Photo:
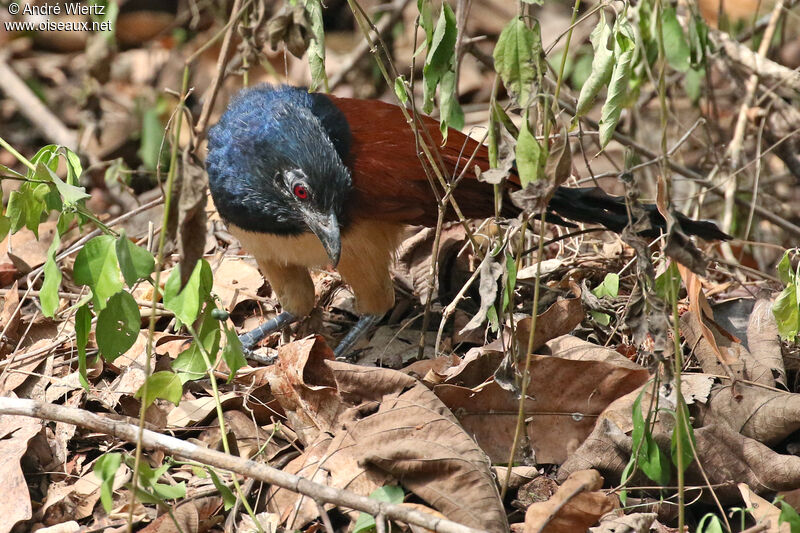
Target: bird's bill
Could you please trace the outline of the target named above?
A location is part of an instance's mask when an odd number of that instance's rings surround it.
[[[331,213],[327,215],[318,212],[306,211],[304,217],[307,224],[312,231],[318,238],[322,244],[333,266],[337,266],[340,258],[341,250],[341,239],[339,225],[335,213]]]

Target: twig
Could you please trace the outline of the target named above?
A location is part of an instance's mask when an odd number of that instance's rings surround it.
[[[365,512],[375,516],[382,515],[398,521],[421,526],[440,533],[477,533],[482,531],[406,507],[371,499],[352,492],[316,483],[309,480],[271,467],[267,465],[192,444],[192,443],[145,429],[141,435],[141,442],[147,449],[159,449],[177,457],[202,463],[233,472],[284,488],[322,501]],[[71,424],[132,442],[136,441],[139,431],[137,426],[86,411],[32,400],[2,397],[0,401],[0,415],[18,415]]]
[[[61,120],[52,113],[7,63],[5,56],[0,56],[0,89],[11,99],[15,101],[19,110],[43,136],[57,144],[65,146],[73,150],[77,150],[78,140],[76,133],[66,127]]]

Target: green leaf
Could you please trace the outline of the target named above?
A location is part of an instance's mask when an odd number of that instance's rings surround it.
[[[379,501],[396,504],[399,504],[403,502],[405,495],[403,488],[395,485],[389,485],[377,489],[370,494],[369,498]],[[367,513],[361,512],[353,528],[353,533],[364,533],[376,530],[375,518]]]
[[[153,273],[155,265],[155,260],[152,254],[146,249],[136,245],[128,239],[123,231],[117,239],[115,243],[115,247],[118,263],[124,279],[129,288],[132,288],[138,280],[147,278]]]
[[[214,469],[208,466],[205,466],[215,487],[223,498],[224,506],[224,510],[227,511],[235,505],[236,501],[236,497],[227,485],[222,482]]]
[[[443,3],[439,18],[432,36],[423,70],[423,85],[424,101],[423,110],[429,114],[433,108],[433,100],[437,87],[445,74],[453,69],[453,61],[457,32],[455,14],[447,3]]]
[[[58,231],[53,231],[53,240],[48,249],[43,271],[44,277],[40,292],[40,299],[43,315],[51,318],[54,316],[59,304],[59,296],[58,292],[62,281],[62,273],[56,262],[56,254],[60,245],[61,239]]]
[[[778,276],[782,283],[787,284],[794,282],[794,272],[791,266],[791,257],[796,251],[796,249],[790,249],[785,252],[777,266],[777,270]]]
[[[6,209],[6,214],[11,220],[10,232],[15,233],[23,227],[30,229],[38,240],[38,227],[41,221],[43,213],[46,207],[44,201],[37,197],[35,184],[29,183],[24,183],[15,191],[11,191]],[[42,184],[46,191],[47,185]]]
[[[677,409],[683,410],[683,419],[687,424],[677,424],[678,419],[676,415],[676,424],[673,430],[671,440],[671,455],[673,464],[678,468],[678,443],[680,440],[684,472],[695,458],[692,450],[695,445],[695,441],[693,429],[690,424],[690,415],[683,396],[679,397]]]
[[[113,490],[114,478],[122,460],[121,454],[117,453],[106,453],[97,459],[94,465],[93,470],[95,474],[101,481],[101,500],[103,507],[107,513],[111,512],[113,505]]]
[[[406,104],[408,101],[408,95],[406,89],[404,77],[401,75],[395,79],[394,88],[396,94],[401,103]]]
[[[664,49],[667,62],[671,67],[680,72],[686,72],[690,66],[690,53],[689,44],[673,7],[669,6],[663,9],[662,14],[662,29]]]
[[[527,107],[530,101],[532,84],[536,78],[537,69],[541,72],[541,37],[538,22],[531,29],[526,25],[522,18],[516,17],[506,25],[499,37],[494,52],[495,67],[508,91],[521,107]]]
[[[611,77],[614,65],[614,55],[613,46],[609,48],[609,39],[611,35],[611,28],[606,22],[604,14],[601,10],[601,16],[597,25],[591,33],[590,38],[594,52],[594,56],[591,65],[591,73],[581,89],[576,108],[575,119],[587,113],[597,95],[604,86],[608,84]]]
[[[523,188],[529,184],[537,181],[542,177],[543,163],[542,149],[539,143],[529,129],[528,117],[526,112],[521,126],[517,140],[515,152],[518,174]]]
[[[614,54],[616,60],[614,66],[608,88],[606,100],[602,108],[599,131],[601,147],[605,147],[611,139],[614,131],[620,119],[623,106],[625,105],[635,48],[635,42],[632,27],[625,17],[619,17],[616,21],[613,34],[615,43]]]
[[[697,529],[697,533],[724,533],[724,529],[720,520],[715,514],[711,513],[706,513],[701,520],[698,525]]]
[[[60,179],[57,175],[53,174],[52,178],[56,188],[60,195],[65,206],[75,206],[84,200],[91,197],[91,195],[87,194],[85,188],[66,183]]]
[[[243,354],[243,348],[238,336],[234,330],[226,326],[223,326],[225,331],[226,343],[222,351],[222,357],[230,371],[230,375],[228,379],[229,384],[234,379],[235,375],[239,369],[247,365],[247,362]]]
[[[791,533],[800,533],[800,516],[794,508],[783,500],[780,501],[781,510],[778,521],[778,525],[785,523],[789,524]]]
[[[664,272],[656,277],[654,290],[659,298],[665,301],[671,301],[673,295],[678,295],[681,284],[681,278],[676,264],[673,262]]]
[[[688,69],[684,78],[684,87],[687,95],[693,104],[697,103],[702,95],[703,88],[703,84],[705,80],[705,71],[704,67],[699,69]]]
[[[172,372],[166,371],[160,371],[154,373],[147,378],[147,395],[143,400],[146,408],[150,406],[157,397],[168,401],[177,406],[182,396],[182,383],[178,375]],[[144,390],[143,384],[135,394],[135,398],[141,398]]]
[[[602,312],[594,311],[589,311],[592,317],[599,325],[606,326],[610,324],[611,317],[607,314]]]
[[[510,303],[510,295],[514,290],[516,285],[517,275],[516,261],[514,259],[512,255],[506,252],[505,256],[506,262],[506,281],[503,292],[503,309],[507,310]]]
[[[311,30],[312,36],[307,51],[311,72],[312,82],[309,88],[310,92],[316,90],[321,86],[327,90],[328,82],[325,67],[325,37],[322,13],[322,5],[320,0],[306,0],[305,6],[311,26]]]
[[[642,390],[634,402],[632,408],[632,418],[633,426],[631,434],[632,440],[632,449],[635,453],[639,448],[646,431],[646,426],[641,406],[641,402],[644,395],[645,389]]]
[[[619,283],[619,275],[615,273],[607,273],[602,283],[592,290],[592,292],[596,297],[601,298],[607,297],[612,299],[618,297]]]
[[[73,278],[76,283],[87,285],[92,289],[96,312],[104,308],[109,297],[118,292],[123,288],[115,250],[115,239],[109,235],[103,235],[90,239],[77,255],[73,269]]]
[[[661,451],[652,435],[648,433],[644,436],[644,441],[638,457],[638,464],[644,474],[652,480],[661,485],[668,485],[670,478],[670,461],[666,454]]]
[[[92,316],[87,303],[78,308],[75,317],[75,324],[76,342],[78,354],[79,378],[81,384],[88,393],[89,385],[87,374],[87,359],[86,348],[91,327]]]
[[[141,326],[141,318],[138,306],[134,298],[128,292],[120,291],[109,298],[107,306],[99,312],[96,327],[96,339],[99,350],[107,361],[111,362],[131,348],[135,342]]]
[[[71,185],[77,185],[81,176],[83,171],[79,156],[74,152],[68,148],[63,148],[67,164],[67,183]]]
[[[10,230],[11,226],[11,220],[8,216],[0,215],[0,241],[4,240],[8,234]]]
[[[190,277],[181,291],[180,268],[174,268],[164,288],[164,307],[173,312],[178,319],[185,324],[192,324],[196,319],[203,303],[208,300],[213,283],[213,275],[209,263],[203,259],[199,259],[196,264]]]
[[[451,127],[458,130],[462,129],[464,125],[464,114],[457,97],[457,91],[455,74],[454,70],[448,70],[442,77],[439,92],[440,120],[440,131],[443,138],[442,143],[446,143],[448,131]]]
[[[772,307],[772,311],[777,323],[779,335],[785,340],[793,340],[800,332],[800,302],[797,296],[798,290],[798,286],[791,282],[778,296],[773,303]]]
[[[189,348],[180,354],[172,363],[172,367],[179,375],[183,383],[204,377],[209,368],[198,344],[195,340]],[[214,306],[209,305],[204,311],[201,325],[197,334],[204,349],[211,358],[215,358],[219,348],[220,336],[220,322],[212,317],[211,308]]]
[[[165,500],[170,499],[172,500],[184,498],[186,494],[186,483],[183,481],[174,485],[169,484],[157,483],[152,487],[155,494],[160,498]]]
[[[156,169],[159,162],[161,146],[164,133],[164,128],[159,117],[159,114],[155,107],[150,107],[144,113],[142,119],[142,126],[140,142],[140,147],[137,154],[146,168],[152,171]]]

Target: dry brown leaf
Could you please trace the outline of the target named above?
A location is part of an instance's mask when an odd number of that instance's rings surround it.
[[[778,444],[800,428],[800,394],[794,394],[773,389],[769,389],[738,381],[735,385],[719,384],[713,387],[708,403],[704,405],[698,404],[697,423],[701,425],[725,424],[738,433],[770,446]]]
[[[5,338],[0,340],[0,348],[5,348],[7,343],[12,345],[7,351],[13,350],[13,344],[19,340],[20,313],[16,313],[19,302],[18,282],[16,280],[3,299],[3,305],[0,311],[0,322],[5,333]],[[0,350],[0,356],[2,356],[4,350]]]
[[[598,521],[601,516],[617,508],[619,504],[615,496],[611,496],[599,491],[603,483],[603,477],[595,470],[577,471],[570,475],[548,501],[540,503],[535,503],[528,507],[525,518],[525,533],[573,533],[577,531],[584,531]]]
[[[31,377],[31,373],[36,371],[37,367],[45,362],[43,357],[25,357],[25,353],[38,350],[52,344],[51,339],[41,339],[35,342],[24,351],[18,351],[10,357],[10,362],[5,370],[5,376],[0,378],[0,393],[7,393],[15,390],[27,380]]]
[[[506,531],[505,515],[486,456],[460,426],[454,416],[429,389],[409,376],[389,369],[365,367],[333,361],[330,349],[317,337],[295,342],[281,348],[281,359],[269,378],[273,393],[281,403],[293,428],[304,439],[314,435],[316,440],[295,463],[295,468],[313,473],[324,483],[351,489],[366,495],[392,476],[400,480],[403,485],[455,521],[493,531]],[[296,509],[296,497],[283,497],[276,490],[274,511],[282,513],[285,520],[287,504]],[[290,525],[295,528],[315,516],[317,509],[306,507],[301,520],[291,520]]]
[[[6,263],[5,256],[19,272],[24,275],[30,272],[35,268],[45,263],[48,249],[56,231],[57,221],[45,221],[40,224],[38,229],[39,239],[26,227],[12,235],[8,235],[0,244],[0,261]]]
[[[681,318],[681,330],[689,345],[693,347],[693,351],[705,372],[711,374],[725,374],[726,368],[731,377],[749,380],[771,387],[775,384],[772,370],[755,357],[739,342],[733,341],[719,330],[715,324],[705,325],[706,330],[710,332],[714,341],[714,345],[728,354],[734,359],[733,363],[726,365],[719,360],[713,347],[703,335],[698,322],[693,312],[687,312]]]
[[[597,417],[614,400],[636,389],[649,379],[649,373],[645,368],[632,369],[605,362],[593,361],[579,361],[543,356],[533,356],[525,409],[528,435],[538,463],[562,463],[570,452],[576,449],[591,432]],[[485,452],[496,462],[507,462],[517,420],[518,399],[494,381],[473,390],[447,384],[435,386],[434,391],[450,409],[456,413],[465,429],[474,436]]]
[[[739,501],[739,491],[729,482],[733,480],[745,483],[757,493],[762,494],[791,489],[800,485],[800,457],[779,454],[763,444],[737,433],[724,424],[695,428],[696,450],[710,484],[719,485],[715,490],[721,502],[725,504]],[[610,419],[602,418],[584,444],[560,467],[558,478],[563,480],[572,472],[594,467],[608,477],[618,480],[629,459],[631,452],[631,438],[623,433]],[[686,470],[686,484],[705,485],[705,481],[694,460]],[[658,433],[654,437],[660,448],[668,455],[670,444],[670,434]],[[634,476],[632,483],[646,482],[644,478]]]
[[[441,374],[445,382],[454,385],[458,385],[468,387],[474,387],[491,379],[503,359],[503,352],[493,348],[490,344],[486,346],[473,348],[466,353],[458,366],[451,367]]]
[[[257,297],[257,292],[264,284],[264,278],[252,260],[242,257],[235,257],[227,256],[222,259],[221,263],[214,273],[214,280],[213,291],[219,297],[221,307],[229,311],[233,310],[232,306],[241,301]]]
[[[8,533],[17,522],[31,518],[32,512],[29,489],[22,471],[20,460],[27,451],[29,441],[43,430],[43,421],[34,418],[18,416],[2,415],[0,419],[0,476],[5,497],[0,500],[0,515],[4,516],[0,523],[0,533]]]
[[[787,389],[786,373],[776,319],[772,311],[772,304],[773,300],[768,293],[760,294],[755,303],[747,327],[747,343],[749,352],[765,367],[771,370],[775,384]]]
[[[779,525],[779,521],[781,510],[767,500],[757,495],[744,483],[738,483],[738,487],[745,505],[756,520],[758,525],[762,525],[766,524],[767,530],[771,533],[791,533],[791,526],[787,521]]]
[[[568,333],[581,323],[585,315],[580,296],[557,301],[537,317],[533,343],[530,350],[534,352],[550,340]],[[521,348],[521,353],[527,350],[530,332],[530,318],[526,318],[517,322],[516,336]]]
[[[387,368],[400,369],[410,361],[418,358],[418,347],[420,331],[412,329],[404,329],[396,325],[390,326],[386,325],[378,328],[369,341],[368,350],[358,358],[358,364],[368,366],[379,366]],[[425,344],[428,353],[432,353],[436,338],[436,332],[425,332]]]
[[[687,296],[689,303],[690,309],[693,315],[693,320],[699,329],[703,338],[707,341],[711,349],[720,362],[724,365],[732,365],[738,362],[737,358],[727,350],[720,349],[716,342],[714,335],[705,323],[706,318],[713,320],[713,313],[702,290],[702,282],[698,276],[686,267],[678,263],[678,269],[687,289]]]
[[[644,367],[633,362],[615,350],[602,346],[588,342],[571,335],[564,335],[553,339],[545,343],[546,349],[545,354],[565,359],[574,360],[606,362],[622,368],[627,368],[633,370],[640,370]]]
[[[45,523],[52,524],[71,519],[81,519],[91,516],[95,505],[100,498],[101,479],[94,473],[92,468],[88,467],[82,472],[80,477],[77,481],[70,479],[57,483],[49,490],[41,512]],[[130,480],[131,470],[124,464],[118,469],[113,482],[113,490],[117,490]]]

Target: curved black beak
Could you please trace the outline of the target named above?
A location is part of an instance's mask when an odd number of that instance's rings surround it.
[[[314,234],[318,237],[331,261],[332,266],[336,267],[339,261],[341,252],[341,239],[339,225],[336,215],[332,212],[327,215],[321,213],[310,211],[304,211],[304,218],[307,224]]]

